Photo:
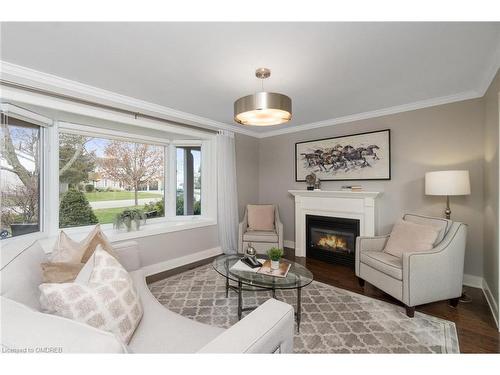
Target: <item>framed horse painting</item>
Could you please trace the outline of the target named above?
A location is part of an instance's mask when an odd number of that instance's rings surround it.
[[[391,176],[390,129],[356,134],[331,138],[295,143],[295,170],[296,182],[305,181],[306,176],[312,172],[322,181],[369,180],[390,180]]]

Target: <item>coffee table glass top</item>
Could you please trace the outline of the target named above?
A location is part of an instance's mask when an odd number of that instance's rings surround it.
[[[310,284],[313,280],[313,275],[307,268],[297,263],[284,259],[279,261],[291,264],[288,274],[285,278],[276,277],[253,272],[249,271],[231,270],[231,268],[236,262],[242,258],[242,255],[223,255],[216,258],[213,263],[213,267],[218,273],[227,278],[236,282],[240,281],[244,284],[262,288],[277,289],[292,289],[301,288]],[[266,255],[257,255],[257,259],[266,259]]]

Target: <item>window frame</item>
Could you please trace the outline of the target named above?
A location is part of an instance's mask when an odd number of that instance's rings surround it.
[[[49,118],[32,111],[7,102],[0,102],[0,111],[7,119],[6,127],[9,125],[8,120],[11,117],[18,119],[39,127],[39,171],[38,181],[39,185],[38,219],[39,231],[0,240],[2,245],[9,245],[15,240],[23,239],[28,242],[36,240],[45,237],[50,234],[49,216],[47,207],[50,207],[49,196],[49,179],[47,176],[49,170],[48,166],[50,155],[49,139],[54,126],[54,121]]]
[[[202,183],[201,192],[202,197],[209,197],[216,192],[216,187],[210,185],[216,183],[215,179],[208,176],[215,176],[216,169],[214,151],[215,135],[210,134],[204,139],[174,140],[140,135],[78,123],[63,121],[55,121],[50,139],[52,152],[50,162],[58,167],[51,170],[50,185],[55,187],[55,194],[51,194],[54,198],[49,202],[51,207],[48,211],[52,213],[50,220],[51,235],[55,235],[62,230],[77,237],[83,233],[87,233],[92,226],[84,226],[65,228],[59,228],[59,136],[61,132],[127,141],[140,142],[163,146],[165,151],[164,162],[164,195],[165,217],[148,219],[146,224],[139,231],[127,232],[114,229],[112,224],[101,224],[101,228],[112,239],[119,240],[159,234],[211,225],[215,225],[217,221],[216,206],[212,203],[217,201],[215,196],[211,199],[202,199],[201,215],[177,216],[175,211],[176,177],[176,147],[189,145],[201,148],[201,168],[202,180],[208,183]],[[168,204],[169,200],[174,204]]]

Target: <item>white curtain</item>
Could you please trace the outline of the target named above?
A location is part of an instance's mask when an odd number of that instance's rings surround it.
[[[238,208],[237,182],[236,177],[236,162],[234,133],[227,131],[218,131],[216,144],[217,148],[217,185],[218,207],[218,224],[219,240],[221,247],[225,254],[232,254],[237,253],[238,223],[239,223]]]

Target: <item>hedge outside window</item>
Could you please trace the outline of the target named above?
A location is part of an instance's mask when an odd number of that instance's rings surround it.
[[[140,209],[150,218],[164,216],[164,178],[165,174],[164,167],[165,150],[164,146],[82,135],[61,132],[59,136],[59,191],[60,195],[59,224],[61,228],[90,225],[98,223],[105,224],[114,222],[116,215],[127,209]]]
[[[0,235],[1,239],[39,231],[40,227],[40,180],[41,152],[40,148],[41,128],[37,125],[32,124],[12,117],[8,117],[2,113],[1,140],[1,154],[0,158],[1,172],[1,202]]]

